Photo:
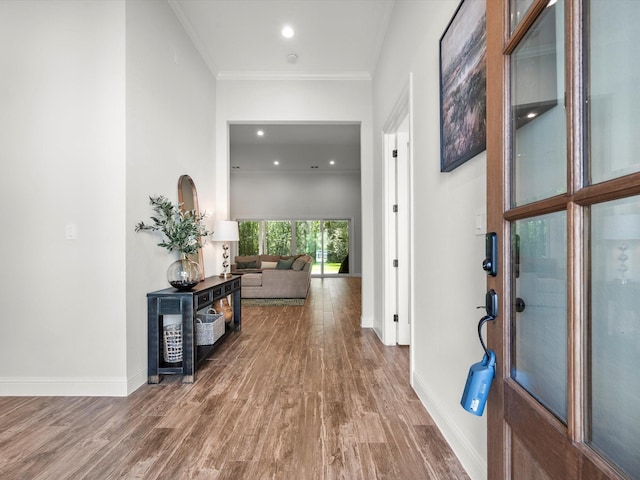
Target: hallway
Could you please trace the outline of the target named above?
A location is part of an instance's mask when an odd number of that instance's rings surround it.
[[[408,383],[408,348],[383,346],[373,331],[360,329],[360,278],[346,278],[313,279],[305,306],[271,307],[243,307],[243,332],[233,334],[198,371],[196,383],[184,386],[177,377],[167,377],[158,385],[144,385],[127,398],[0,397],[0,479],[100,479],[123,478],[165,479],[434,479],[447,480],[468,478],[457,460]]]

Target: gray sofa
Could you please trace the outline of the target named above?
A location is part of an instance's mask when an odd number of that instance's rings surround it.
[[[236,256],[231,267],[231,274],[241,275],[242,289],[242,298],[306,298],[309,287],[313,259],[307,255],[291,256],[255,255],[257,256]]]

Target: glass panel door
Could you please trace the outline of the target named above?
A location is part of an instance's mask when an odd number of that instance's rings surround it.
[[[295,253],[299,255],[301,254],[305,254],[315,259],[315,251],[319,248],[318,237],[321,228],[319,220],[304,220],[304,221],[295,221],[295,232],[296,244]]]
[[[487,328],[489,348],[496,347],[498,392],[488,404],[488,478],[531,478],[640,479],[640,377],[637,372],[640,361],[640,165],[640,118],[634,113],[640,109],[640,51],[637,47],[637,26],[640,19],[640,0],[504,0],[487,2],[487,66],[488,110],[487,163],[487,226],[501,237],[498,265],[511,266],[486,282],[500,294],[500,317]],[[509,115],[504,114],[502,98],[512,107]],[[510,23],[505,25],[505,12],[511,14]]]
[[[325,275],[330,275],[342,273],[349,273],[348,255],[349,251],[349,220],[325,220],[323,223],[323,245],[322,268]]]

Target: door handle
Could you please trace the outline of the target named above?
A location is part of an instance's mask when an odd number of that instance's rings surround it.
[[[485,308],[487,316],[489,316],[493,319],[497,318],[498,314],[498,295],[494,289],[490,289],[485,296]]]

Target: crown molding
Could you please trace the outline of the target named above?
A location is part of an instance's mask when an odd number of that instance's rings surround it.
[[[372,79],[370,72],[359,71],[328,73],[296,72],[280,72],[258,71],[224,71],[217,74],[216,79],[223,81],[227,80],[256,81],[263,81],[267,80],[282,81],[292,80],[293,81],[371,81]]]
[[[217,68],[210,56],[202,41],[201,41],[194,28],[181,6],[178,0],[168,0],[169,5],[170,5],[198,52],[214,77],[217,75]]]

